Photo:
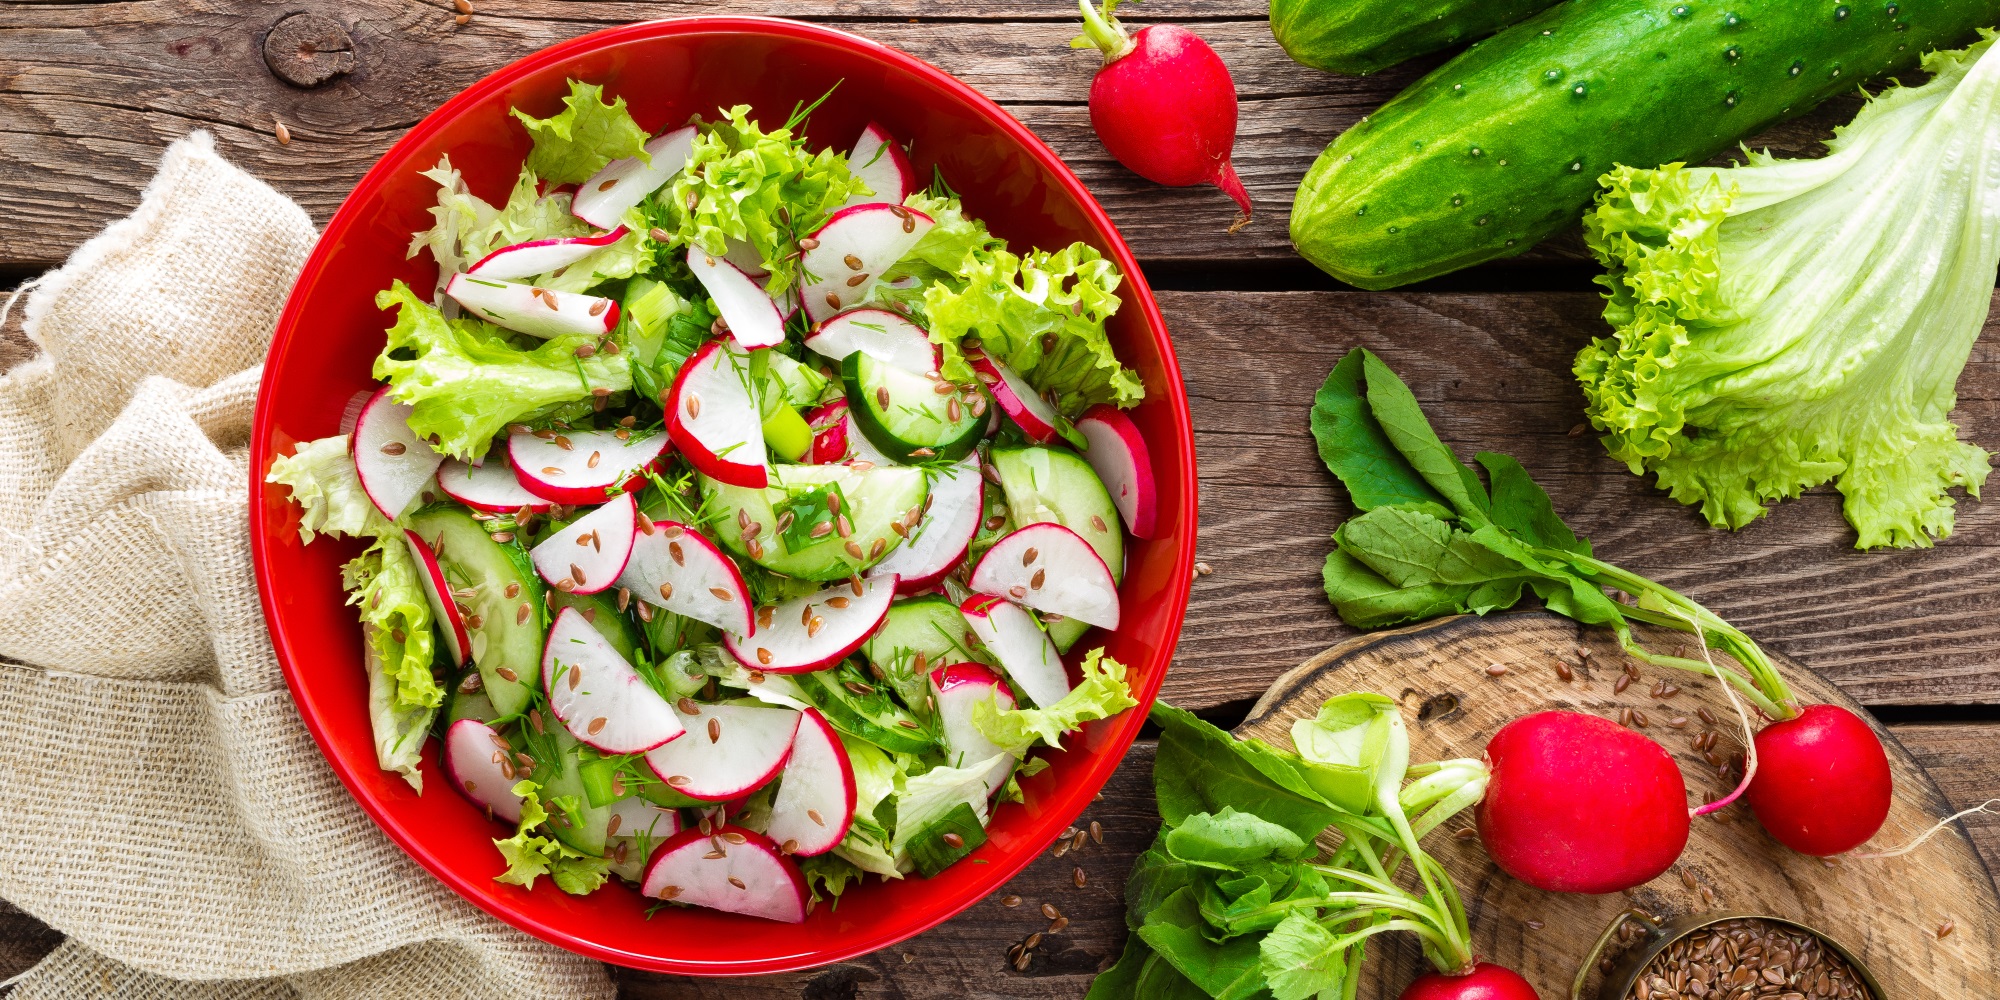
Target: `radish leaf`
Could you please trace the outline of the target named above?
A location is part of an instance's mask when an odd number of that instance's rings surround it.
[[[1346,487],[1355,506],[1362,512],[1389,505],[1429,502],[1444,505],[1446,498],[1430,487],[1390,441],[1367,404],[1361,386],[1364,352],[1354,350],[1341,358],[1316,394],[1310,420],[1321,459]]]
[[[1177,859],[1196,866],[1236,870],[1248,862],[1260,861],[1275,856],[1282,860],[1295,860],[1305,851],[1306,841],[1283,826],[1267,821],[1253,813],[1240,812],[1229,805],[1216,812],[1193,814],[1163,834],[1163,841],[1170,854]]]

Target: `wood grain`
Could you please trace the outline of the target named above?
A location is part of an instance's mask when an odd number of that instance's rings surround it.
[[[1569,983],[1590,946],[1621,910],[1635,906],[1662,917],[1721,911],[1764,913],[1802,921],[1843,941],[1871,968],[1888,997],[1980,997],[2000,994],[2000,894],[1966,831],[1953,824],[1911,856],[1873,861],[1843,858],[1831,863],[1790,852],[1764,834],[1745,804],[1738,804],[1698,822],[1675,868],[1639,887],[1603,896],[1556,895],[1533,889],[1500,872],[1476,843],[1432,834],[1430,850],[1446,866],[1467,902],[1475,952],[1520,972],[1545,997],[1567,996]],[[1278,680],[1236,732],[1289,749],[1292,720],[1313,715],[1327,697],[1356,690],[1384,693],[1402,702],[1414,761],[1478,755],[1499,726],[1529,712],[1560,708],[1614,719],[1626,708],[1651,715],[1646,732],[1673,753],[1693,795],[1726,793],[1732,784],[1689,746],[1703,727],[1694,714],[1703,705],[1726,720],[1733,715],[1717,684],[1675,673],[1668,679],[1682,690],[1665,700],[1647,696],[1661,672],[1650,668],[1622,694],[1611,683],[1627,662],[1609,636],[1546,613],[1517,613],[1479,619],[1466,616],[1364,637],[1331,648]],[[1874,847],[1904,843],[1956,809],[1915,760],[1883,730],[1896,785],[1895,801]],[[1376,973],[1361,989],[1368,1000],[1391,1000],[1422,967],[1415,946],[1399,941],[1369,955]],[[1843,704],[1865,716],[1836,686],[1795,664],[1779,663],[1795,692],[1808,703]],[[1656,648],[1673,648],[1680,634],[1647,629],[1640,640]],[[1742,749],[1725,724],[1717,751],[1726,757]],[[1567,682],[1550,665],[1559,656],[1575,667]],[[1947,919],[1956,922],[1956,933],[1940,941],[1934,931]],[[1670,715],[1693,720],[1683,731],[1665,727]],[[1503,677],[1487,674],[1492,662],[1512,667]]]
[[[0,162],[33,167],[0,173],[0,267],[51,266],[104,224],[128,212],[167,142],[198,127],[214,131],[223,154],[302,203],[322,223],[387,145],[444,100],[492,69],[566,37],[643,18],[718,13],[772,13],[817,20],[906,49],[977,86],[1035,129],[1090,186],[1142,258],[1159,261],[1292,259],[1286,227],[1292,190],[1321,147],[1438,61],[1435,56],[1363,78],[1330,75],[1291,63],[1269,34],[1262,4],[1243,0],[1171,0],[1132,12],[1135,25],[1153,19],[1190,20],[1231,66],[1242,97],[1236,167],[1259,206],[1252,225],[1233,235],[1225,231],[1236,209],[1211,188],[1166,189],[1144,182],[1112,161],[1093,137],[1085,105],[1096,56],[1068,49],[1076,8],[1059,0],[1006,0],[1000,3],[822,0],[794,3],[612,3],[557,0],[481,0],[470,25],[454,25],[450,3],[389,0],[144,0],[110,3],[35,3],[0,1]],[[296,88],[272,75],[261,48],[272,23],[298,12],[320,13],[348,27],[356,68],[315,89]],[[1855,107],[1844,99],[1756,140],[1781,152],[1807,152]],[[1573,239],[1538,258],[1577,256]],[[271,136],[281,119],[293,140],[285,147]]]

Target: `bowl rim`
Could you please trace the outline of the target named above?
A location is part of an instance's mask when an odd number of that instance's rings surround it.
[[[276,577],[266,517],[265,469],[273,458],[274,417],[269,402],[288,345],[300,331],[306,306],[296,290],[305,277],[324,268],[340,242],[393,176],[387,165],[428,142],[450,122],[523,77],[585,54],[634,42],[688,34],[759,34],[842,46],[934,84],[1006,136],[1043,167],[1091,225],[1107,236],[1104,254],[1120,267],[1130,291],[1129,301],[1158,347],[1168,423],[1181,433],[1171,453],[1162,453],[1180,484],[1184,525],[1164,595],[1183,613],[1169,618],[1159,636],[1159,666],[1134,693],[1139,705],[1111,720],[1109,737],[1074,780],[1042,804],[1045,813],[1075,819],[1123,762],[1157,695],[1177,646],[1190,593],[1199,519],[1193,424],[1177,358],[1162,314],[1134,255],[1107,213],[1065,163],[1039,137],[980,91],[925,61],[875,40],[837,29],[779,17],[702,15],[642,21],[598,30],[545,47],[490,72],[429,113],[378,158],[335,211],[303,265],[274,330],[260,385],[250,439],[250,528],[253,570],[272,645],[303,721],[328,764],[377,828],[453,893],[509,925],[566,950],[624,967],[703,977],[779,973],[819,967],[881,950],[930,930],[987,897],[1048,850],[1062,829],[1053,821],[1040,837],[1025,838],[1010,858],[982,866],[963,898],[937,908],[897,932],[849,934],[846,943],[806,954],[722,963],[693,963],[612,947],[531,916],[473,888],[473,883],[386,815],[353,769],[327,750],[334,743],[328,721],[305,709],[304,684],[290,637],[277,624],[281,617],[271,584]]]

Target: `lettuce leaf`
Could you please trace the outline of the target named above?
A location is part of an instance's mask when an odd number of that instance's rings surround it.
[[[609,867],[608,859],[584,854],[552,838],[532,832],[548,820],[549,815],[539,796],[541,786],[531,780],[521,780],[511,790],[523,798],[521,817],[514,836],[492,841],[509,867],[495,880],[531,889],[539,875],[550,875],[563,892],[574,895],[587,895],[604,883]]]
[[[924,301],[933,339],[944,346],[946,377],[961,382],[974,377],[958,346],[966,336],[978,336],[984,350],[1025,377],[1038,390],[1052,396],[1058,410],[1071,417],[1097,402],[1132,407],[1145,397],[1139,376],[1120,365],[1110,344],[1104,323],[1121,305],[1115,291],[1123,280],[1116,267],[1090,246],[1077,243],[1056,252],[1032,251],[1023,258],[1004,250],[972,251],[955,268],[963,287],[937,282],[925,289]]]
[[[368,706],[372,735],[381,769],[399,774],[419,795],[424,791],[420,766],[422,749],[439,709],[436,705],[408,705],[403,702],[404,686],[385,669],[374,634],[378,629],[365,624],[364,664],[368,681]]]
[[[961,767],[938,766],[906,779],[895,798],[896,818],[894,835],[889,845],[889,851],[897,860],[899,867],[906,861],[908,840],[962,803],[968,805],[983,826],[988,816],[987,775],[1006,760],[1005,755],[996,756]]]
[[[1088,721],[1107,718],[1138,705],[1126,681],[1126,668],[1115,660],[1103,657],[1103,648],[1090,651],[1080,663],[1082,679],[1068,694],[1047,709],[1022,708],[1001,710],[991,699],[973,705],[971,720],[976,729],[1000,748],[1021,758],[1037,743],[1060,749],[1062,736]]]
[[[649,238],[644,228],[642,219],[630,219],[639,226],[628,225],[628,232],[618,240],[569,265],[533,279],[534,285],[558,291],[586,292],[602,283],[626,278],[651,271],[654,266],[654,254],[658,245]],[[549,200],[560,198],[567,214],[569,195],[553,195]]]
[[[428,248],[439,267],[438,291],[451,275],[462,271],[478,258],[465,256],[465,245],[468,235],[489,228],[500,211],[470,192],[457,169],[452,167],[448,155],[443,155],[433,168],[419,173],[439,185],[437,204],[428,210],[435,220],[432,228],[414,235],[405,256],[414,258],[420,250]]]
[[[883,273],[883,283],[907,276],[913,276],[927,282],[934,281],[959,282],[956,269],[973,252],[987,253],[1005,249],[1005,242],[991,234],[983,222],[965,215],[960,199],[947,195],[919,192],[906,197],[904,204],[929,216],[935,223],[899,262]]]
[[[334,536],[380,536],[396,530],[363,491],[350,451],[350,437],[342,434],[300,444],[293,455],[275,458],[264,481],[288,486],[292,500],[301,510],[300,535],[303,542],[311,542],[316,533]]]
[[[564,98],[565,111],[546,119],[537,119],[516,108],[510,112],[523,123],[535,143],[526,161],[526,169],[556,184],[581,183],[615,159],[635,157],[651,162],[643,147],[649,136],[632,118],[622,97],[605,104],[601,85],[584,83],[571,79],[569,95]]]
[[[654,224],[676,235],[680,243],[720,256],[728,250],[728,240],[745,241],[758,251],[763,266],[772,273],[766,288],[775,295],[790,287],[796,278],[796,236],[812,231],[851,196],[867,188],[851,174],[843,154],[827,148],[812,154],[795,130],[802,124],[801,116],[767,132],[749,118],[747,104],[727,109],[725,119],[702,124],[687,166],[648,205]]]
[[[1883,90],[1830,143],[1822,160],[1779,160],[1763,153],[1730,168],[1614,169],[1586,221],[1588,245],[1608,268],[1606,318],[1617,331],[1582,350],[1573,367],[1608,450],[1636,473],[1651,472],[1678,502],[1697,504],[1712,525],[1738,528],[1765,514],[1765,504],[1833,480],[1861,548],[1927,546],[1953,529],[1953,486],[1975,495],[1988,472],[1989,454],[1957,438],[1955,384],[1988,312],[2000,253],[2000,187],[1990,182],[1993,123],[2000,114],[2000,63],[1990,36],[1967,49],[1924,56],[1927,84]]]
[[[409,426],[443,453],[468,460],[484,454],[495,435],[512,422],[534,422],[565,413],[581,417],[589,412],[593,389],[623,392],[632,388],[631,363],[623,353],[598,352],[586,359],[577,357],[577,348],[596,341],[585,335],[558,337],[527,351],[513,346],[506,331],[474,319],[448,320],[399,281],[376,297],[380,309],[400,308],[394,325],[388,331],[388,343],[375,361],[374,376],[392,383],[394,398],[414,407]]]
[[[401,708],[435,708],[441,704],[443,695],[431,674],[434,638],[430,602],[418,575],[420,570],[400,530],[380,536],[371,547],[342,567],[343,583],[349,594],[348,604],[359,607],[368,643],[394,687],[394,703]]]

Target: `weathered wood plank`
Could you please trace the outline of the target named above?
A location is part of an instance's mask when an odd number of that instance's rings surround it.
[[[1163,189],[1142,181],[1109,159],[1093,136],[1084,106],[1095,57],[1067,49],[1074,9],[1056,0],[1016,0],[995,4],[811,0],[799,3],[610,3],[510,0],[482,3],[471,25],[454,26],[449,4],[361,0],[284,5],[276,0],[143,0],[127,3],[49,4],[0,2],[0,161],[32,167],[0,174],[0,266],[51,265],[104,224],[128,211],[166,143],[198,127],[214,131],[225,154],[302,203],[322,222],[383,150],[423,115],[490,70],[555,41],[629,20],[697,13],[776,13],[815,18],[903,48],[977,85],[1038,131],[1093,189],[1142,257],[1163,260],[1289,258],[1286,226],[1292,189],[1323,145],[1438,60],[1434,57],[1361,79],[1326,74],[1293,64],[1270,37],[1261,4],[1243,0],[1170,0],[1136,19],[1189,18],[1232,67],[1243,99],[1236,166],[1259,206],[1257,219],[1241,233],[1225,233],[1235,209],[1213,189]],[[322,12],[349,26],[357,69],[316,89],[303,90],[278,80],[262,61],[262,36],[278,18],[302,9]],[[1850,101],[1775,130],[1761,142],[1781,151],[1803,150],[1853,110]],[[286,122],[294,141],[282,148],[269,136],[276,119]],[[1538,254],[1574,257],[1574,243]]]

